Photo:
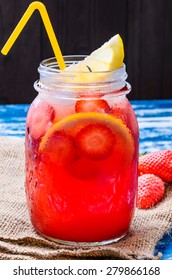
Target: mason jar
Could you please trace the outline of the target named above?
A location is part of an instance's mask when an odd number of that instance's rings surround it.
[[[129,229],[135,209],[135,199],[137,183],[138,143],[138,126],[135,114],[126,96],[131,90],[130,84],[126,82],[127,75],[124,63],[121,68],[113,71],[99,72],[92,72],[88,67],[88,72],[77,71],[75,67],[62,71],[60,70],[54,57],[41,62],[39,67],[40,79],[33,84],[38,94],[32,103],[27,115],[26,126],[25,151],[26,165],[26,180],[25,184],[28,207],[32,224],[37,232],[47,238],[61,243],[73,245],[102,245],[117,241],[126,235]],[[67,67],[85,58],[82,56],[67,56],[64,59]]]

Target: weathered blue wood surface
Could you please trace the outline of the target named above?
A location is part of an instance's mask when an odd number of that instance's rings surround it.
[[[164,149],[172,149],[172,100],[153,100],[151,101],[133,101],[131,102],[137,116],[139,125],[140,133],[140,153],[146,152],[150,152],[155,150]],[[25,133],[25,124],[26,116],[29,106],[30,105],[0,105],[0,136],[13,136],[24,137]],[[162,240],[160,240],[155,249],[155,253],[159,251],[163,252],[163,259],[172,259],[172,230],[166,234]]]

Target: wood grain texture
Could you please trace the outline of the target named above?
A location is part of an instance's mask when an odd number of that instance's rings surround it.
[[[163,96],[168,96],[166,97],[172,98],[172,1],[168,1],[166,0],[164,4],[165,4],[164,19],[164,40],[162,52],[163,52],[163,70],[162,83],[163,93],[162,91]]]
[[[17,40],[7,56],[0,55],[0,102],[5,103],[24,103],[31,102],[36,94],[33,88],[33,82],[39,77],[36,71],[38,64],[40,60],[40,41],[39,43],[41,21],[37,11],[34,15],[30,20]],[[2,47],[17,24],[27,7],[32,1],[12,1],[0,0],[0,8],[2,16],[1,23],[2,28],[0,40],[1,46]]]
[[[140,98],[148,97],[154,93],[155,98],[159,99],[162,95],[163,91],[162,85],[163,75],[163,62],[164,56],[163,52],[164,38],[164,27],[165,13],[164,15],[165,7],[165,1],[156,1],[155,5],[155,1],[146,0],[142,1],[141,16],[141,31],[140,29],[141,37],[141,42],[140,46],[141,50],[140,67]]]
[[[171,98],[172,78],[171,79],[172,67],[172,0],[76,0],[42,0],[46,6],[61,48],[64,55],[75,54],[88,54],[92,51],[100,46],[116,33],[120,33],[124,41],[125,47],[125,62],[127,66],[128,80],[132,86],[132,91],[128,98],[133,99],[166,99]],[[38,77],[37,69],[41,60],[53,56],[53,52],[42,22],[37,12],[35,12],[21,35],[7,56],[0,55],[0,103],[29,103],[33,100],[37,93],[33,90],[33,83]],[[1,49],[31,1],[14,0],[0,0],[0,47]]]

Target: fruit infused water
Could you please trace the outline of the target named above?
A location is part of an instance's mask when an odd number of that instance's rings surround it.
[[[136,118],[132,108],[126,96],[130,91],[130,86],[126,81],[127,74],[123,62],[123,45],[120,36],[116,35],[107,43],[87,57],[77,56],[70,56],[64,57],[67,66],[63,71],[59,70],[55,58],[44,60],[39,66],[40,80],[35,83],[35,88],[39,93],[31,105],[27,115],[25,148],[26,152],[26,191],[29,210],[32,223],[37,232],[49,238],[62,243],[89,245],[106,244],[118,240],[128,232],[135,208],[135,197],[137,182],[138,136],[138,127]]]

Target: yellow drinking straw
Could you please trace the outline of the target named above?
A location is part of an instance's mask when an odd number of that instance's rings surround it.
[[[9,51],[13,45],[23,29],[35,10],[38,10],[40,14],[46,30],[52,47],[57,61],[60,68],[60,70],[62,70],[66,67],[58,42],[53,29],[52,25],[45,6],[44,5],[44,4],[38,1],[36,1],[31,3],[20,20],[13,32],[2,49],[1,52],[3,55],[7,55]]]

